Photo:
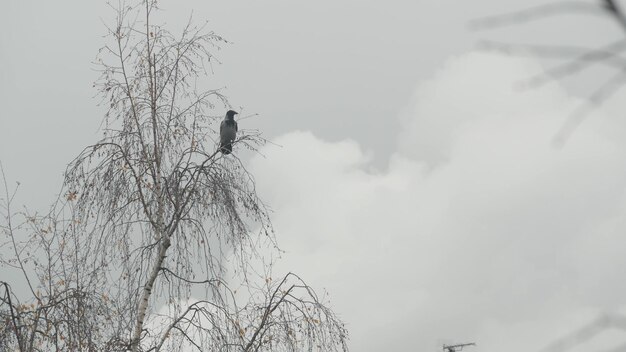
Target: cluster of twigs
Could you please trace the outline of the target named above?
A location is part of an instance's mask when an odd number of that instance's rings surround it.
[[[480,42],[482,48],[508,54],[527,55],[544,58],[560,58],[562,62],[536,76],[529,78],[523,85],[530,88],[541,86],[553,80],[557,80],[572,76],[599,65],[606,67],[615,72],[611,76],[592,91],[587,98],[585,103],[578,107],[569,117],[555,137],[555,145],[562,145],[595,107],[600,105],[613,96],[626,84],[626,58],[623,54],[626,50],[626,38],[620,38],[611,42],[594,47],[570,46],[556,44],[552,45],[515,44],[489,41]],[[626,16],[617,0],[592,0],[590,1],[553,1],[544,5],[510,13],[477,20],[471,23],[471,27],[475,29],[489,29],[518,24],[525,24],[535,20],[553,16],[571,13],[580,13],[594,15],[608,16],[626,32]]]

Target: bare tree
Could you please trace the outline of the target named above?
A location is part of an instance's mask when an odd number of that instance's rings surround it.
[[[227,41],[190,20],[178,38],[152,20],[159,9],[155,0],[144,0],[137,4],[115,6],[116,24],[108,28],[110,41],[100,51],[98,62],[102,75],[95,85],[108,109],[103,124],[103,138],[80,153],[67,168],[62,195],[45,216],[11,212],[12,193],[5,187],[5,247],[13,249],[12,257],[1,262],[22,272],[32,297],[25,304],[17,301],[15,292],[5,283],[0,313],[5,325],[0,333],[14,337],[3,342],[21,351],[49,350],[166,351],[175,350],[255,351],[346,350],[347,330],[325,303],[327,299],[319,296],[298,276],[290,272],[279,280],[271,279],[271,264],[263,261],[262,251],[277,247],[267,210],[255,192],[254,179],[237,156],[220,154],[216,145],[216,123],[228,102],[219,90],[197,90],[214,59],[212,51]],[[264,142],[257,132],[243,130],[233,146],[254,150]],[[21,242],[16,231],[29,233]],[[24,219],[17,227],[12,223],[17,217]]]
[[[100,327],[112,318],[97,290],[82,288],[91,287],[92,283],[84,281],[79,283],[76,277],[80,254],[76,251],[77,247],[71,244],[78,240],[79,234],[69,220],[55,220],[54,211],[45,216],[31,215],[24,212],[14,212],[13,200],[17,190],[9,191],[4,172],[0,164],[0,169],[4,186],[4,197],[0,197],[0,208],[3,214],[0,231],[3,236],[0,242],[0,265],[5,273],[13,271],[23,278],[22,290],[14,290],[8,282],[0,280],[0,337],[0,350],[34,351],[57,350],[97,350],[97,342],[100,338]],[[19,223],[15,223],[16,219],[21,219]]]

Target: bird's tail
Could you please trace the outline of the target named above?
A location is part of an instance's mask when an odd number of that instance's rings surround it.
[[[227,142],[229,143],[225,143],[220,146],[220,151],[224,154],[230,154],[232,151],[232,142]]]

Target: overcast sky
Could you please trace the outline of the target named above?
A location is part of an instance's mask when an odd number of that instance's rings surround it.
[[[210,84],[226,88],[234,108],[259,115],[239,123],[246,128],[259,128],[274,142],[248,161],[262,197],[271,206],[279,243],[286,252],[278,270],[298,272],[316,288],[328,290],[335,310],[348,323],[353,351],[438,351],[442,343],[477,342],[476,351],[534,351],[605,314],[625,311],[626,243],[626,127],[624,95],[618,95],[587,118],[560,150],[550,143],[566,119],[605,72],[596,71],[527,91],[516,90],[514,86],[556,62],[483,53],[474,50],[479,39],[494,39],[515,43],[600,45],[620,38],[619,26],[600,16],[563,16],[530,24],[478,32],[467,31],[469,20],[520,9],[547,1],[489,0],[353,1],[169,1],[160,2],[173,32],[185,22],[193,8],[196,20],[209,20],[209,26],[234,44],[223,47]],[[0,157],[10,181],[22,181],[20,201],[43,209],[59,189],[64,165],[85,146],[97,139],[102,112],[91,83],[97,78],[92,62],[106,32],[102,23],[112,17],[104,3],[74,0],[62,2],[5,0],[0,15]],[[623,333],[608,332],[572,351],[597,349],[626,342]]]

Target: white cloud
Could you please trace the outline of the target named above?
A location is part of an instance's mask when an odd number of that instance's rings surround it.
[[[403,350],[436,351],[441,343],[475,341],[483,347],[476,350],[524,351],[539,348],[602,311],[614,311],[624,304],[625,285],[619,276],[626,270],[625,229],[626,144],[618,139],[609,137],[612,122],[594,117],[581,126],[563,149],[552,148],[551,141],[576,101],[555,85],[524,92],[514,91],[514,84],[540,70],[530,62],[482,54],[470,54],[451,60],[429,81],[421,84],[410,107],[402,115],[403,130],[399,137],[381,130],[379,136],[398,146],[385,171],[371,171],[367,152],[349,138],[339,143],[326,142],[307,132],[291,132],[273,141],[283,147],[267,146],[262,152],[268,157],[253,159],[252,166],[261,195],[275,211],[273,218],[281,248],[287,251],[279,267],[299,273],[316,287],[328,288],[334,308],[342,315],[351,331],[351,347],[357,351]]]

